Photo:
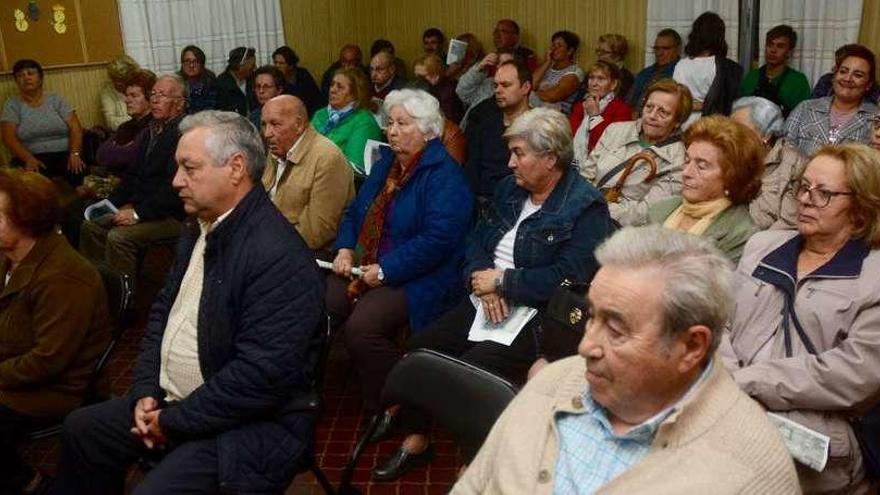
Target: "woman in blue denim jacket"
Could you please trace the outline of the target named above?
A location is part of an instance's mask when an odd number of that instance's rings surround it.
[[[491,208],[468,237],[462,283],[472,294],[408,342],[410,348],[429,348],[454,356],[519,383],[537,356],[533,330],[554,290],[564,279],[588,283],[597,269],[593,251],[613,230],[606,203],[599,192],[585,180],[571,164],[573,154],[570,128],[564,114],[547,108],[538,108],[526,112],[514,121],[504,134],[511,153],[509,165],[513,173],[501,181],[496,188]],[[384,480],[395,479],[414,466],[427,462],[431,455],[426,434],[429,419],[418,411],[404,410],[401,416],[410,434],[399,449],[387,460],[373,470],[373,479]],[[477,305],[482,305],[482,314],[493,323],[503,322],[517,305],[539,309],[539,314],[530,320],[509,346],[490,341],[470,342],[468,336],[471,325],[478,314]],[[381,428],[388,431],[394,417],[387,412]]]

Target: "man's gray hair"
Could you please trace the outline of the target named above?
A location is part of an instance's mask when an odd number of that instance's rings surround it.
[[[411,89],[401,89],[389,92],[384,101],[383,110],[386,117],[390,115],[391,109],[396,106],[401,106],[416,122],[417,127],[429,139],[441,137],[444,125],[444,119],[437,99],[426,91]]]
[[[600,265],[635,269],[646,268],[657,268],[663,273],[657,280],[662,280],[665,286],[662,291],[663,319],[665,340],[669,342],[692,326],[703,325],[712,330],[712,342],[708,354],[710,358],[718,346],[732,307],[732,290],[733,264],[712,243],[704,238],[652,225],[653,226],[623,228],[599,246],[595,254]]]
[[[774,136],[780,136],[784,134],[784,119],[780,107],[771,101],[761,97],[751,96],[739,98],[733,102],[731,113],[741,109],[750,109],[750,118],[754,126],[763,134]]]
[[[186,117],[181,121],[179,128],[181,135],[198,128],[206,128],[210,131],[206,139],[205,146],[214,166],[223,167],[235,153],[240,153],[244,156],[250,177],[255,184],[261,182],[266,156],[264,146],[259,134],[251,122],[240,114],[233,112],[213,110],[206,110]]]
[[[524,139],[533,152],[542,153],[551,153],[557,156],[556,168],[565,169],[571,164],[573,157],[572,135],[569,121],[561,112],[552,109],[539,107],[527,111],[515,119],[505,132],[503,136],[508,142],[514,139]]]

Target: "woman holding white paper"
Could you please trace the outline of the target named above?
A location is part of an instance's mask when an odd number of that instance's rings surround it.
[[[565,279],[582,283],[590,280],[597,268],[592,251],[612,230],[608,209],[599,192],[585,181],[571,164],[573,154],[570,127],[564,115],[556,110],[537,108],[527,112],[514,121],[505,133],[511,155],[509,166],[514,173],[501,181],[495,191],[492,206],[468,237],[463,282],[472,294],[408,342],[410,348],[428,348],[452,355],[519,383],[537,356],[534,328],[541,316],[530,319],[508,346],[492,341],[472,342],[467,339],[470,327],[485,323],[473,321],[482,313],[489,325],[504,325],[516,308],[528,307],[542,310],[556,287]],[[395,479],[411,468],[427,462],[431,455],[426,434],[429,419],[417,411],[402,411],[403,422],[410,433],[399,450],[373,470],[373,478],[381,480]],[[389,412],[374,440],[389,431],[394,420]]]

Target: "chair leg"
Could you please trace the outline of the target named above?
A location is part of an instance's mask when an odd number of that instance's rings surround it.
[[[332,485],[329,481],[324,473],[318,465],[316,460],[313,460],[311,465],[310,470],[315,477],[322,488],[325,494],[330,495],[336,495],[336,491]]]
[[[369,439],[378,427],[384,412],[382,411],[373,415],[366,430],[359,440],[351,454],[349,460],[346,464],[342,472],[338,493],[342,494],[357,493],[351,486],[353,475],[360,457],[367,444]]]

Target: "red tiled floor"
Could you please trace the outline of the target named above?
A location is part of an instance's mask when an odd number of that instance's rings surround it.
[[[316,456],[320,467],[333,485],[337,487],[341,479],[342,469],[356,441],[363,419],[363,413],[356,380],[352,375],[349,379],[347,356],[338,341],[331,350],[324,386],[324,410],[317,427]],[[459,462],[456,446],[447,433],[436,430],[432,432],[437,455],[430,467],[409,473],[395,483],[380,483],[370,481],[370,469],[380,460],[394,451],[402,440],[398,437],[367,447],[353,476],[354,486],[366,495],[401,494],[445,494],[457,475]],[[106,369],[113,395],[123,395],[132,382],[134,363],[144,331],[147,308],[158,287],[156,280],[146,280],[142,285],[148,286],[138,294],[139,317],[136,324],[125,333]],[[25,455],[30,463],[47,473],[55,472],[61,439],[54,437],[35,442],[27,447]],[[307,472],[298,477],[285,493],[289,495],[319,494],[323,492],[312,474]],[[129,490],[143,475],[136,468],[130,471],[127,483]]]

